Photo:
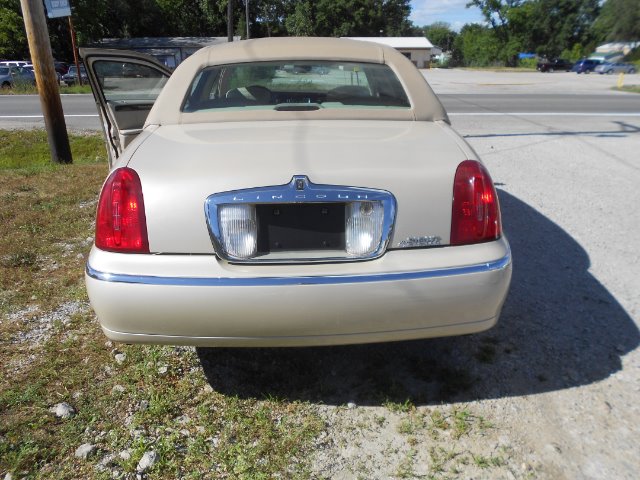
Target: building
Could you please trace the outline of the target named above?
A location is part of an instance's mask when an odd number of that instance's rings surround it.
[[[173,69],[192,54],[203,47],[227,42],[227,37],[141,37],[139,38],[125,38],[121,39],[113,38],[106,38],[89,46],[97,48],[119,49],[131,50],[152,55],[169,68]],[[233,41],[238,41],[242,37],[236,36]]]
[[[354,40],[367,41],[379,43],[396,49],[408,58],[419,68],[429,68],[430,63],[433,55],[442,54],[441,50],[433,45],[427,38],[423,37],[343,37]]]

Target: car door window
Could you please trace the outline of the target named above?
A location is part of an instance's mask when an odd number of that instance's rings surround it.
[[[106,101],[108,102],[128,100],[136,100],[152,102],[156,99],[166,82],[168,77],[157,70],[145,65],[116,61],[95,61],[94,69]]]

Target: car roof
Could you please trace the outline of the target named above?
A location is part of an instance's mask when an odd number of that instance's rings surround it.
[[[276,120],[315,118],[359,118],[376,119],[386,116],[390,119],[437,120],[449,121],[446,112],[420,72],[406,57],[393,48],[373,42],[347,39],[312,37],[272,37],[219,44],[203,48],[192,55],[178,66],[163,89],[145,123],[151,125],[209,122],[213,121]],[[358,111],[347,109],[338,111],[296,112],[262,111],[242,112],[203,112],[185,113],[181,112],[182,103],[196,75],[203,69],[210,66],[261,61],[277,61],[294,62],[298,60],[350,61],[368,63],[387,64],[397,74],[409,97],[412,107],[410,112],[363,110]]]

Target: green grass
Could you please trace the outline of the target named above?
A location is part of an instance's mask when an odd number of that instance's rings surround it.
[[[113,345],[104,337],[88,304],[82,275],[91,241],[96,198],[107,171],[106,156],[100,135],[71,136],[74,164],[57,166],[49,162],[45,134],[39,131],[0,131],[0,218],[4,230],[0,240],[0,351],[3,373],[0,377],[0,478],[10,471],[14,478],[87,479],[135,478],[136,465],[147,450],[157,451],[158,461],[148,473],[149,479],[204,478],[264,479],[271,478],[309,478],[309,455],[315,439],[326,426],[307,402],[269,398],[239,397],[214,391],[207,382],[194,348]],[[64,400],[78,411],[71,419],[57,419],[48,409]],[[74,457],[75,449],[84,442],[96,445],[96,452],[85,461]],[[127,354],[121,364],[115,361],[115,353]],[[130,454],[129,459],[118,456],[123,450]]]
[[[0,89],[0,95],[34,95],[38,94],[37,87],[28,83],[16,83],[13,88],[7,89]],[[60,94],[91,94],[91,87],[87,84],[81,86],[80,85],[68,86],[64,85],[60,87]]]
[[[627,92],[636,93],[640,93],[640,85],[626,85],[621,88],[614,87],[613,89],[615,90]]]
[[[39,170],[43,167],[51,169],[51,158],[46,133],[41,130],[0,130],[0,170],[9,169]],[[105,163],[106,151],[102,137],[94,134],[88,135],[70,135],[69,139],[74,163],[82,165],[101,163]],[[20,188],[30,188],[24,185]]]

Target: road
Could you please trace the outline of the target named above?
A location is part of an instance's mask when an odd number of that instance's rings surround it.
[[[570,116],[607,116],[640,117],[640,95],[604,93],[566,95],[543,93],[534,94],[518,93],[501,94],[491,93],[476,93],[468,94],[440,93],[440,98],[451,117],[467,115],[482,116],[509,114],[517,114],[527,116],[538,116],[544,114],[555,116],[565,115]],[[0,99],[0,128],[27,128],[43,126],[39,97],[30,95],[18,96],[2,95]],[[62,101],[68,128],[75,130],[100,130],[94,99],[91,95],[62,95]]]

